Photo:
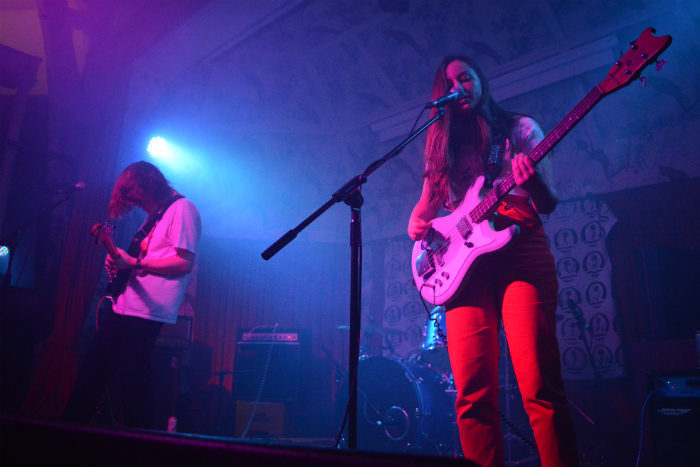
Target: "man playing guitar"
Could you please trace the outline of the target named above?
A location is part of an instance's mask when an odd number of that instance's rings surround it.
[[[105,265],[110,275],[113,306],[98,331],[82,363],[75,386],[62,418],[67,421],[88,422],[93,416],[97,405],[109,382],[116,373],[119,377],[125,426],[141,428],[153,428],[153,385],[150,372],[150,362],[152,349],[164,323],[175,323],[180,305],[184,297],[201,235],[201,223],[199,214],[193,203],[177,193],[157,168],[148,162],[141,161],[128,166],[120,175],[115,184],[109,207],[110,218],[118,218],[136,206],[146,211],[148,217],[133,239],[128,253],[116,247],[107,239],[109,253]],[[120,275],[124,284],[113,284]]]

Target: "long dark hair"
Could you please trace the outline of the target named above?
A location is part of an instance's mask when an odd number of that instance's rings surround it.
[[[119,176],[115,184],[109,206],[109,212],[110,218],[115,219],[130,211],[132,207],[129,203],[138,203],[143,200],[146,196],[151,196],[154,202],[158,203],[170,197],[172,193],[172,188],[169,182],[155,165],[144,161],[139,161],[128,166]]]
[[[482,94],[475,107],[475,119],[467,124],[473,125],[474,147],[483,159],[487,157],[492,141],[502,138],[507,138],[512,127],[519,115],[504,110],[493,99],[487,79],[476,63],[469,57],[458,55],[446,56],[439,66],[434,79],[431,100],[435,100],[444,95],[449,91],[446,75],[446,70],[449,64],[454,61],[461,61],[469,65],[480,81]],[[423,177],[428,180],[430,189],[430,200],[437,199],[443,202],[449,198],[449,175],[454,163],[454,139],[452,133],[453,125],[464,123],[455,121],[453,107],[447,105],[445,117],[429,128],[425,151],[426,168]],[[434,108],[431,113],[432,118],[436,115],[438,110]]]

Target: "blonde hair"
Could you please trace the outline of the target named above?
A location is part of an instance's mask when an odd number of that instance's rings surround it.
[[[169,198],[172,192],[172,188],[169,182],[160,171],[157,167],[150,163],[143,161],[139,161],[128,166],[119,176],[114,186],[109,206],[109,212],[110,218],[115,219],[130,211],[132,207],[131,203],[136,204],[145,199],[146,196],[151,196],[156,203]]]

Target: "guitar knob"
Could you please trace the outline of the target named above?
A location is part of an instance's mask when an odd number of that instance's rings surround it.
[[[449,280],[449,273],[443,271],[442,273],[441,271],[441,276],[445,278],[447,280]]]
[[[442,281],[438,279],[435,279],[435,284],[439,286],[442,286]]]
[[[465,246],[469,247],[467,248],[471,248],[475,245],[471,242],[465,242]]]

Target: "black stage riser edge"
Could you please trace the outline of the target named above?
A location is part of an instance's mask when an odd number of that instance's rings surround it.
[[[454,466],[467,467],[476,465],[460,459],[361,452],[340,451],[331,449],[308,448],[236,441],[230,439],[181,434],[172,434],[148,431],[97,428],[4,417],[0,417],[0,456],[3,466],[64,465],[151,467],[191,467],[196,465],[250,467],[369,467]]]

